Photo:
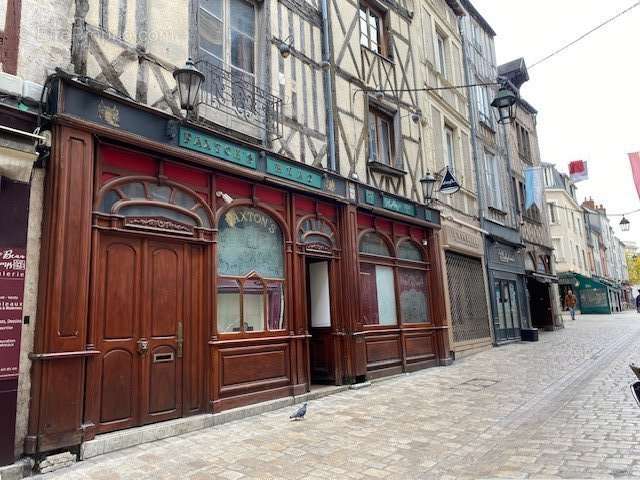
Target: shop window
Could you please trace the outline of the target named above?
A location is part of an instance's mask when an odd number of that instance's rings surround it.
[[[423,262],[424,261],[422,253],[418,247],[414,243],[410,241],[402,241],[398,246],[398,258],[407,260]]]
[[[426,276],[424,271],[406,268],[398,268],[398,278],[400,301],[401,318],[403,323],[427,323],[429,320],[427,298],[427,293]]]
[[[396,309],[396,302],[393,271],[392,267],[363,263],[362,262],[360,272],[360,281],[361,303],[363,323],[369,325],[395,325],[397,322]]]
[[[389,248],[383,237],[382,237],[374,232],[366,232],[362,237],[360,241],[360,253],[362,253],[374,255],[387,256],[387,257],[391,256]]]
[[[219,225],[217,261],[218,275],[217,318],[218,332],[223,333],[254,333],[269,330],[280,330],[284,328],[284,257],[282,232],[275,220],[261,210],[249,207],[236,207],[227,211],[220,220]]]

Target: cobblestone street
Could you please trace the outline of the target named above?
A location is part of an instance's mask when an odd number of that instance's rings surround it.
[[[370,388],[351,390],[310,402],[306,421],[289,422],[290,408],[97,457],[41,478],[73,480],[156,479],[307,479],[528,478],[622,478],[640,476],[640,409],[635,405],[628,386],[635,379],[627,364],[640,361],[640,316],[634,312],[616,315],[579,317],[560,331],[541,333],[539,342],[507,345],[456,361],[451,367],[428,370],[372,384]]]

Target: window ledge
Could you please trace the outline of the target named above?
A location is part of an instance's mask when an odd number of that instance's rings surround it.
[[[406,175],[407,173],[406,171],[389,165],[381,162],[369,160],[366,165],[372,170],[389,175],[400,177]]]
[[[362,50],[374,55],[385,61],[391,65],[395,66],[395,62],[393,58],[391,57],[387,57],[384,55],[380,53],[375,51],[368,47],[363,45],[360,45]]]
[[[505,217],[509,214],[507,212],[503,210],[493,206],[488,206],[488,208],[491,212],[501,216]]]

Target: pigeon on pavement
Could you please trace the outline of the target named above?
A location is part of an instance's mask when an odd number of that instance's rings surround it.
[[[292,414],[289,418],[293,420],[303,420],[306,414],[307,410],[307,402],[305,402],[296,412]]]

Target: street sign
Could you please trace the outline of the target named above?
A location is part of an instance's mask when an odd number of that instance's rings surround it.
[[[441,185],[439,191],[445,194],[452,194],[457,192],[461,189],[460,185],[452,173],[447,165],[446,172],[443,177]]]

